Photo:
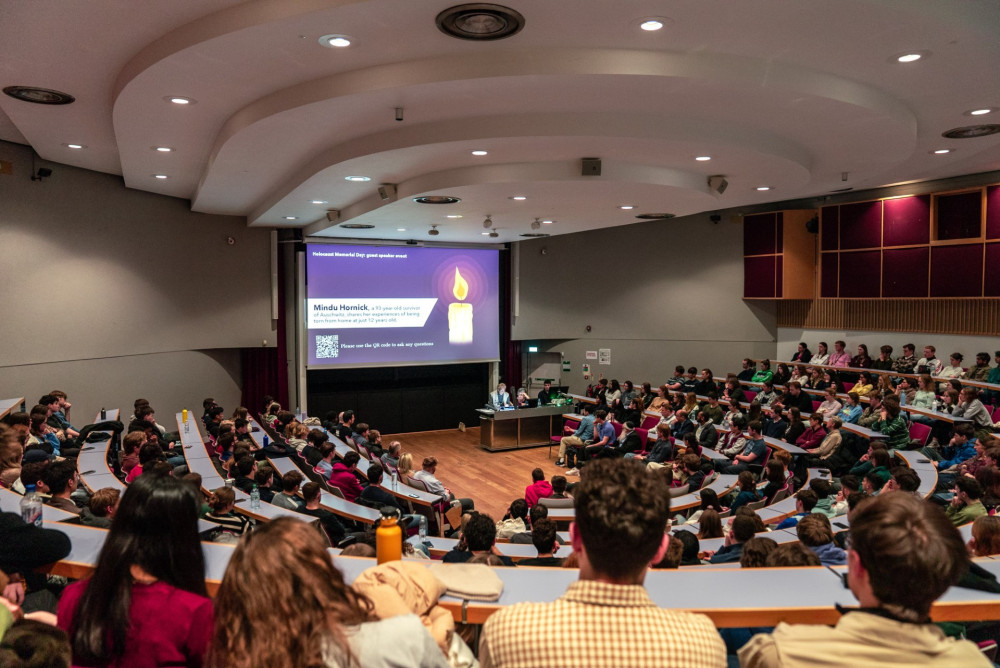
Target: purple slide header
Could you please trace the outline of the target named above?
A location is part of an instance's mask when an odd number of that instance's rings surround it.
[[[310,368],[329,366],[349,367],[386,366],[475,361],[495,361],[499,359],[499,251],[494,249],[459,249],[398,246],[385,247],[308,244],[306,252],[306,301],[304,310]]]

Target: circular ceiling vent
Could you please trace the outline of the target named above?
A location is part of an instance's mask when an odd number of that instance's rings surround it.
[[[540,238],[549,237],[551,234],[543,233],[523,233],[519,236],[527,238]]]
[[[942,136],[946,138],[955,139],[976,138],[1000,133],[1000,124],[986,124],[982,125],[966,126],[952,129],[943,133]]]
[[[453,204],[461,202],[461,199],[453,196],[423,196],[413,198],[414,202],[422,204]]]
[[[375,226],[371,224],[349,223],[345,223],[338,226],[345,229],[359,229],[363,230],[370,229],[374,229]]]
[[[668,213],[645,213],[634,216],[640,220],[662,220],[674,218],[676,214]]]
[[[437,27],[443,32],[458,39],[478,41],[497,40],[512,36],[524,27],[524,17],[515,10],[499,5],[487,3],[468,3],[449,8],[439,13],[436,18]]]
[[[33,103],[51,105],[62,105],[69,104],[75,101],[75,97],[66,93],[54,90],[41,88],[22,86],[11,86],[3,88],[3,92],[9,96],[19,100]]]

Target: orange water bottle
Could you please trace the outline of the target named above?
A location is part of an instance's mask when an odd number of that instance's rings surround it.
[[[389,561],[400,560],[402,556],[402,530],[399,524],[400,511],[396,508],[382,507],[382,517],[376,530],[376,543],[377,563],[381,564]]]

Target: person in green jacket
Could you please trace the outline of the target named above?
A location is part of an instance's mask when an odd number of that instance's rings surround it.
[[[755,382],[763,383],[772,381],[773,377],[773,372],[771,369],[771,364],[769,359],[765,359],[761,361],[761,369],[754,374],[751,380]]]
[[[909,429],[906,421],[901,414],[899,400],[894,395],[883,398],[882,406],[879,418],[871,425],[871,429],[884,435],[889,450],[904,449],[909,445]]]
[[[989,514],[981,500],[983,493],[982,485],[975,479],[965,476],[960,476],[955,480],[954,495],[945,513],[956,527],[972,522],[977,518]]]

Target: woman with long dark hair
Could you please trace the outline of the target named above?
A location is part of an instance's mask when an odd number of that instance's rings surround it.
[[[170,476],[151,474],[139,477],[125,491],[100,554],[92,578],[68,586],[59,604],[58,625],[70,635],[74,666],[152,667],[157,666],[201,666],[211,636],[214,607],[206,592],[204,561],[197,525],[200,502],[192,486]]]
[[[369,666],[410,665],[445,667],[450,664],[416,615],[402,615],[377,621],[370,600],[347,586],[340,571],[332,563],[323,540],[314,527],[293,518],[279,518],[246,535],[234,551],[216,598],[216,623],[207,665],[219,668],[247,668],[265,665],[269,668],[313,668],[353,665]]]

